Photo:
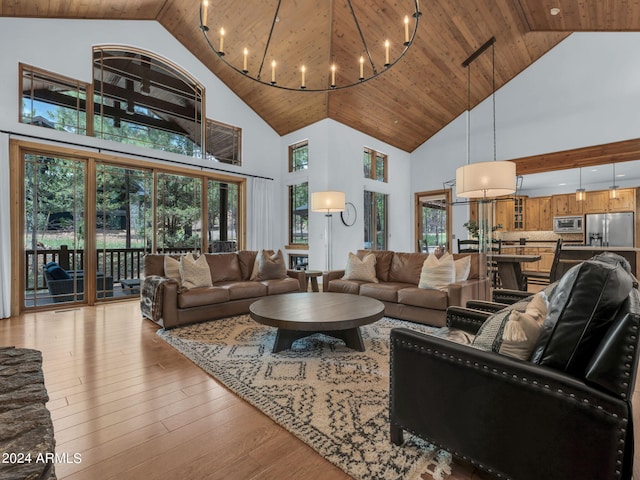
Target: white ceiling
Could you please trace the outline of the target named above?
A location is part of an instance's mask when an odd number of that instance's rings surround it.
[[[529,196],[529,192],[536,192],[543,191],[547,194],[572,192],[579,188],[580,182],[580,169],[572,169],[527,175],[523,176],[518,193]],[[602,165],[582,168],[582,187],[588,190],[599,190],[606,189],[613,184],[613,164]],[[640,160],[615,163],[615,184],[622,187],[640,186]]]

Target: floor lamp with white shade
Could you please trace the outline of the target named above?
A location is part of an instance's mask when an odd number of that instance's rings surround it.
[[[326,220],[325,233],[326,256],[325,261],[326,271],[331,270],[331,265],[332,249],[331,244],[332,214],[338,212],[344,211],[345,207],[345,193],[336,191],[321,191],[312,193],[311,198],[311,208],[312,212],[321,212],[325,213]]]

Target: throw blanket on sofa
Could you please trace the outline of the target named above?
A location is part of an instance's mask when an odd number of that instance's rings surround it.
[[[175,280],[156,275],[150,275],[143,279],[141,288],[140,305],[142,315],[158,323],[162,318],[163,292],[163,284],[167,282],[175,282]]]

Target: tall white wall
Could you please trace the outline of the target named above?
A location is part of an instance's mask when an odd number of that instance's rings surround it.
[[[214,166],[232,174],[250,174],[275,178],[275,191],[280,189],[277,166],[281,159],[280,136],[250,108],[215,76],[156,21],[56,20],[42,19],[0,18],[0,43],[5,47],[0,59],[0,130],[15,132],[96,146],[109,147],[128,152],[146,154],[160,159],[177,160],[197,166]],[[19,123],[19,91],[18,66],[20,62],[89,83],[92,83],[92,47],[105,44],[135,47],[152,52],[172,62],[188,72],[205,86],[206,98],[205,110],[207,117],[242,128],[242,167],[215,163],[149,149],[99,140]],[[8,153],[5,149],[0,152],[1,172],[8,168]],[[252,192],[248,190],[248,229],[253,224],[250,197]],[[278,196],[274,210],[280,213],[286,207],[278,203]],[[8,180],[5,175],[0,181],[4,182],[1,188],[8,188]],[[3,221],[2,229],[8,225]]]
[[[640,32],[590,33],[574,33],[496,92],[496,117],[497,159],[503,160],[636,138],[640,137],[640,62],[635,61],[640,47]],[[442,188],[442,180],[455,178],[455,169],[466,162],[466,120],[463,114],[414,151],[411,155],[411,192]],[[490,98],[471,111],[471,162],[493,160],[492,110]],[[462,225],[468,218],[468,208],[456,205],[453,212],[454,234],[466,237],[466,232]],[[496,43],[496,57],[501,55],[500,44]]]
[[[362,248],[364,244],[364,230],[363,207],[365,190],[389,194],[388,213],[389,249],[400,251],[412,249],[413,242],[407,229],[413,218],[410,213],[411,197],[408,191],[410,167],[409,154],[333,120],[327,119],[282,137],[282,173],[283,177],[282,200],[286,205],[287,193],[286,185],[309,180],[309,192],[329,190],[346,192],[346,201],[354,204],[357,211],[357,222],[348,228],[341,222],[339,214],[334,214],[332,220],[332,268],[344,268],[348,254]],[[309,212],[309,268],[321,270],[325,269],[325,230],[326,220],[324,214]],[[363,178],[363,150],[364,146],[388,155],[388,174],[389,182],[385,183]],[[308,139],[309,145],[309,168],[304,172],[288,173],[286,160],[289,145]],[[287,224],[283,225],[284,238],[286,242]]]

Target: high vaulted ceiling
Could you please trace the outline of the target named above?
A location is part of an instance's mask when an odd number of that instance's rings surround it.
[[[258,84],[224,64],[209,48],[200,29],[200,0],[0,0],[0,17],[23,17],[156,20],[238,95],[282,136],[325,118],[331,118],[410,153],[467,109],[467,70],[460,64],[490,38],[495,37],[495,84],[498,89],[565,38],[571,31],[602,30],[640,30],[640,2],[624,0],[597,1],[563,0],[424,0],[420,2],[421,19],[414,44],[400,62],[374,80],[346,89],[320,93],[288,91]],[[308,82],[329,78],[329,65],[333,60],[338,68],[336,84],[351,82],[351,76],[356,75],[362,47],[345,0],[283,0],[268,59],[278,59],[278,83],[296,80],[301,65],[306,64]],[[250,48],[249,64],[257,66],[278,0],[210,0],[208,21],[212,42],[216,45],[218,29],[225,28],[225,52],[229,60],[241,62],[242,48]],[[383,63],[383,38],[388,38],[397,45],[403,41],[402,18],[412,12],[412,0],[351,0],[376,65]],[[471,66],[470,106],[474,106],[492,93],[491,55],[481,55]],[[555,6],[561,12],[554,17],[549,11]],[[262,77],[270,75],[270,67],[266,66]]]

